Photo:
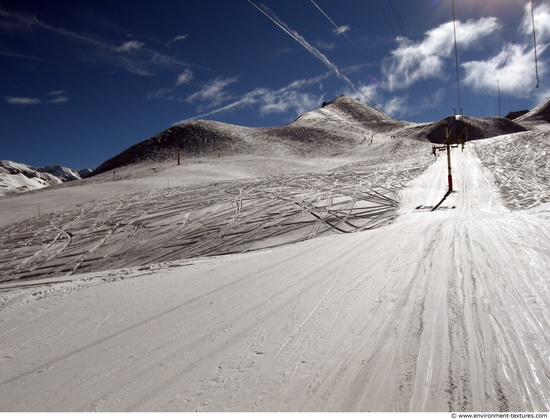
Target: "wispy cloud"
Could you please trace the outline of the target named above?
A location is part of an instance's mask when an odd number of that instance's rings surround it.
[[[240,98],[224,105],[175,123],[176,124],[187,122],[191,120],[204,118],[219,114],[230,112],[245,108],[256,108],[260,115],[264,116],[271,114],[285,114],[292,113],[297,116],[314,108],[319,107],[324,99],[324,93],[316,94],[305,90],[315,85],[320,86],[321,82],[332,75],[329,71],[316,77],[296,80],[285,86],[279,89],[274,89],[263,87],[259,87],[239,96]]]
[[[145,45],[144,43],[134,40],[130,41],[128,41],[122,44],[121,46],[114,48],[114,51],[119,52],[126,52],[137,51],[143,48]]]
[[[331,51],[335,49],[336,44],[333,42],[327,42],[317,41],[316,43],[317,47],[322,49]]]
[[[175,97],[172,93],[175,90],[172,88],[161,88],[149,93],[147,96],[148,99],[163,99],[183,102],[184,100],[180,98]]]
[[[6,96],[5,99],[6,103],[12,105],[27,106],[31,105],[50,104],[63,104],[69,101],[69,98],[65,94],[65,90],[59,90],[57,91],[53,91],[46,93],[45,98],[37,97]]]
[[[229,100],[232,98],[232,94],[225,89],[239,80],[237,76],[224,78],[222,77],[218,77],[205,83],[200,90],[188,96],[187,101],[191,103],[200,103],[201,108],[205,109],[217,106],[224,102]]]
[[[177,78],[176,85],[177,86],[189,83],[194,77],[193,71],[189,69],[185,69],[183,73],[179,74]]]
[[[73,57],[85,62],[93,61],[121,68],[131,73],[148,76],[155,74],[155,70],[161,68],[172,68],[188,64],[174,57],[152,49],[144,43],[137,40],[132,40],[119,44],[95,35],[83,34],[61,27],[50,24],[37,17],[18,12],[8,11],[0,6],[0,29],[22,37],[27,36],[35,31],[44,31],[58,36],[64,41],[78,46],[78,53]],[[9,52],[10,56],[22,55],[15,52]]]
[[[16,58],[34,61],[45,61],[41,58],[37,57],[26,54],[9,52],[10,51],[0,51],[0,55],[8,57]]]
[[[288,113],[291,112],[297,115],[299,115],[311,110],[320,106],[324,98],[324,94],[315,94],[307,92],[302,92],[290,89],[291,90],[286,89],[273,91],[268,89],[259,95],[259,110],[261,115]]]
[[[5,99],[6,103],[13,105],[20,105],[24,106],[31,105],[36,105],[42,103],[42,101],[40,98],[26,97],[22,97],[6,96]]]
[[[339,35],[343,34],[347,32],[351,29],[351,26],[349,25],[342,25],[332,30],[335,35]]]
[[[47,103],[54,104],[64,104],[69,101],[69,98],[65,96],[61,95],[62,96],[58,96],[48,101],[47,102]]]
[[[172,43],[186,40],[189,36],[189,34],[183,34],[175,37],[168,41],[167,44],[168,45]]]

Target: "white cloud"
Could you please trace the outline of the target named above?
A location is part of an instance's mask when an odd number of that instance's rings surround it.
[[[36,105],[42,103],[42,101],[40,98],[20,97],[7,96],[6,95],[5,100],[8,104],[17,105],[22,105],[24,106],[29,105]]]
[[[168,41],[167,45],[168,45],[175,42],[186,40],[189,36],[189,34],[182,34],[184,35],[179,35],[175,37]]]
[[[194,78],[194,74],[193,73],[190,69],[186,69],[183,73],[179,74],[176,83],[176,85],[180,85],[185,84],[189,82]]]
[[[536,32],[537,42],[547,42],[550,37],[550,3],[537,4],[534,10],[535,26]],[[532,23],[532,19],[525,19],[522,29],[522,32],[527,36],[531,37],[533,29]],[[526,12],[531,17],[531,7],[530,3],[525,5]]]
[[[500,92],[512,94],[518,97],[529,97],[532,89],[536,83],[533,73],[534,69],[533,50],[525,46],[517,45],[507,46],[498,54],[485,61],[473,61],[462,64],[466,74],[463,84],[474,89],[481,89],[489,91],[494,89],[498,80]],[[539,71],[542,71],[546,66],[544,62],[539,62]]]
[[[149,99],[170,99],[172,98],[168,95],[174,91],[174,89],[166,88],[162,88],[148,94],[147,97]]]
[[[134,40],[130,41],[128,41],[124,43],[120,46],[113,49],[117,52],[126,52],[137,51],[143,48],[145,44],[141,42]]]
[[[345,89],[343,94],[365,102],[365,96],[369,97],[385,113],[395,118],[399,118],[405,116],[412,116],[417,115],[440,104],[444,96],[444,89],[440,89],[429,99],[425,98],[411,97],[407,94],[401,96],[393,94],[388,96],[386,91],[380,88],[378,83],[360,84],[359,89],[361,93],[351,89]],[[371,102],[366,103],[372,107],[376,106]],[[414,104],[412,100],[417,100]]]
[[[342,25],[337,28],[333,29],[333,33],[336,35],[344,34],[344,33],[348,32],[351,28],[351,26],[349,25]]]
[[[55,98],[48,101],[47,102],[47,103],[54,104],[63,104],[69,101],[69,98],[65,96],[61,95],[56,97]]]
[[[188,96],[187,101],[191,103],[200,102],[209,102],[202,105],[206,108],[214,107],[224,102],[231,99],[232,95],[224,89],[238,80],[238,77],[232,77],[224,78],[218,77],[215,79],[211,80],[204,85],[202,89]]]
[[[385,104],[384,109],[389,115],[400,116],[398,115],[408,114],[411,108],[409,101],[409,96],[407,95],[405,96],[394,96]]]
[[[264,92],[259,98],[259,110],[261,115],[264,115],[276,113],[287,113],[292,111],[294,114],[299,115],[318,107],[319,107],[323,100],[323,95],[315,95],[310,93],[293,90],[287,90],[283,89],[278,91],[268,90]]]
[[[302,89],[317,85],[323,80],[329,77],[332,73],[328,72],[313,78],[296,80],[285,86],[276,90],[269,88],[260,87],[244,94],[239,99],[220,107],[176,123],[177,124],[183,123],[190,120],[199,119],[222,113],[229,112],[248,107],[256,106],[261,116],[276,113],[286,113],[293,112],[296,116],[320,106],[323,100],[323,94],[317,95],[307,92]]]
[[[534,48],[532,34],[532,18],[524,21],[521,31],[524,38],[517,43],[505,45],[496,55],[485,60],[466,62],[462,64],[466,74],[463,84],[474,89],[490,91],[496,88],[497,84],[501,92],[523,98],[529,98],[534,92],[536,96],[540,92],[533,90],[537,83],[535,76]],[[544,53],[547,49],[550,36],[550,3],[544,3],[535,7],[534,14],[537,39],[538,67],[539,74],[544,74],[548,67],[548,61],[544,59]],[[525,11],[530,18],[531,15],[531,4],[526,4]]]
[[[331,51],[335,49],[336,46],[334,42],[327,42],[317,41],[316,43],[317,47],[323,49]]]
[[[426,32],[424,39],[420,42],[414,43],[402,37],[397,37],[398,48],[391,52],[391,58],[384,63],[383,73],[387,74],[391,88],[407,88],[421,79],[436,78],[442,79],[446,76],[445,69],[446,60],[452,57],[454,53],[454,28],[452,22],[448,22]],[[493,35],[501,27],[496,18],[489,17],[476,20],[469,20],[464,23],[456,21],[457,44],[460,49],[464,50],[476,47],[480,39]]]
[[[28,105],[51,104],[63,104],[69,101],[68,97],[64,95],[64,89],[59,91],[53,91],[46,94],[48,97],[57,96],[52,98],[47,99],[43,99],[38,97],[28,97],[6,96],[5,99],[6,103],[13,105],[27,106]]]
[[[379,90],[377,85],[371,83],[367,84],[363,84],[358,86],[359,92],[355,90],[347,87],[344,91],[344,95],[363,101],[365,100],[365,96],[376,102],[380,99],[379,94]],[[368,105],[372,107],[372,104]]]

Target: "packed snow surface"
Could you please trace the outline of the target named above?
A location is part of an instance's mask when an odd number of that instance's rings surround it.
[[[281,229],[282,246],[271,246],[252,252],[164,261],[67,276],[24,278],[4,277],[0,287],[0,406],[7,411],[550,411],[550,248],[547,164],[543,176],[536,174],[543,162],[528,162],[526,146],[497,151],[501,141],[516,144],[524,133],[468,144],[464,151],[452,150],[454,192],[447,196],[447,157],[441,153],[424,171],[414,173],[395,194],[385,193],[367,170],[365,189],[340,184],[361,165],[342,166],[313,184],[287,177],[286,190],[271,189],[261,197],[261,188],[229,189],[235,199],[226,212],[210,206],[194,220],[214,227],[211,215],[231,221],[226,234],[243,214],[253,220],[255,204],[268,226],[286,215],[280,206],[269,210],[259,202],[279,202],[291,195],[304,218],[327,221],[309,224],[308,234],[328,227],[358,225],[356,216],[372,214],[373,200],[363,199],[378,192],[398,203],[393,217],[376,228],[350,229],[291,244],[285,238],[299,230],[301,220],[289,220],[295,229]],[[13,258],[24,266],[56,267],[42,263],[55,260],[73,241],[71,226],[85,238],[86,227],[94,246],[83,242],[56,262],[74,267],[110,242],[116,226],[109,217],[121,209],[109,199],[103,227],[78,225],[80,219],[61,218],[62,211],[33,218],[21,214],[18,224],[46,228],[45,218],[56,233],[39,245],[29,229],[27,241],[34,251],[27,255],[22,247],[1,262],[13,268]],[[258,224],[242,223],[237,231],[242,235],[253,225],[249,238],[260,245]],[[2,240],[22,240],[6,221]],[[509,183],[497,168],[516,167]],[[548,149],[548,133],[537,134],[540,149]],[[387,162],[399,174],[407,169],[395,160]],[[389,190],[392,177],[385,174],[378,180]],[[89,208],[82,199],[77,215],[84,217]],[[152,215],[144,205],[134,217]],[[132,234],[124,234],[120,247],[133,240]],[[113,248],[101,258],[115,257],[118,249]],[[161,201],[157,209],[164,215],[168,210]],[[63,188],[75,195],[78,188]],[[161,194],[154,192],[151,206]],[[213,243],[224,235],[210,236]],[[185,224],[171,224],[185,231]],[[6,199],[0,206],[15,203]],[[526,161],[516,168],[518,158]],[[498,154],[498,164],[490,150]]]

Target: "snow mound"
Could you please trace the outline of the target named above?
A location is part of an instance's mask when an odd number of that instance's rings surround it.
[[[0,160],[0,196],[16,193],[25,192],[79,179],[81,178],[79,174],[73,170],[62,166],[49,166],[41,168],[36,168],[28,165],[7,160]]]
[[[322,108],[306,113],[296,119],[292,125],[320,127],[330,127],[338,129],[346,129],[350,131],[371,132],[388,132],[404,126],[406,123],[397,120],[380,111],[362,103],[358,100],[343,95],[330,102],[324,102]]]
[[[466,141],[484,139],[510,134],[527,131],[527,129],[517,123],[506,118],[498,117],[477,118],[466,116],[461,116],[459,120],[454,116],[450,116],[441,120],[431,123],[405,128],[398,133],[420,140],[427,140],[434,143],[443,143],[448,134],[454,136],[466,129]]]
[[[401,127],[405,124],[396,120],[352,98],[341,96],[319,109],[306,113],[287,126],[263,128],[251,128],[204,120],[193,121],[171,127],[151,138],[136,144],[100,165],[92,174],[95,175],[124,166],[149,161],[161,161],[175,158],[179,150],[181,158],[206,157],[215,157],[239,155],[320,157],[331,156],[346,151],[363,141],[367,134],[388,132]]]
[[[539,123],[550,122],[550,97],[546,100],[533,109],[525,114],[517,118],[516,121],[520,123],[527,122],[535,122]]]

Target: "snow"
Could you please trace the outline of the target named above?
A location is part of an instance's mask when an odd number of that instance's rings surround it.
[[[0,405],[4,411],[544,411],[550,410],[549,284],[550,248],[547,164],[532,158],[532,148],[517,146],[521,141],[548,147],[548,133],[515,134],[467,144],[465,151],[452,151],[454,190],[434,212],[430,210],[443,199],[447,186],[447,159],[442,153],[433,162],[428,150],[404,141],[394,149],[386,138],[369,163],[332,161],[307,175],[302,171],[306,163],[295,160],[289,173],[261,179],[241,158],[224,160],[225,179],[202,183],[209,175],[199,173],[200,164],[217,164],[208,159],[189,168],[188,178],[170,177],[170,187],[162,185],[168,172],[159,170],[157,178],[146,176],[147,166],[126,169],[125,179],[108,181],[109,172],[102,179],[33,194],[43,205],[60,206],[45,215],[8,216],[4,209],[27,201],[25,195],[0,200],[3,243],[2,270],[10,273],[13,261],[51,273],[26,279],[3,274],[0,290]],[[260,250],[216,256],[160,260],[143,263],[143,252],[134,260],[132,251],[141,240],[181,240],[183,236],[167,235],[168,225],[180,228],[182,233],[195,225],[213,233],[208,240],[201,229],[202,244],[210,246],[221,240],[227,251],[239,252],[225,237],[247,237]],[[381,194],[391,216],[379,225],[350,234],[336,233],[327,223],[345,227],[355,213],[362,222],[376,222],[377,216],[367,217],[377,192]],[[93,271],[63,277],[52,264],[74,267],[96,251],[101,257]],[[262,241],[260,231],[285,219],[291,225]],[[182,211],[186,197],[198,203],[201,192],[211,204]],[[513,181],[508,183],[500,171],[509,172],[508,166],[515,169]],[[301,204],[285,207],[284,196]],[[294,221],[288,218],[291,207],[299,211]],[[245,180],[235,180],[249,167],[251,171]],[[139,225],[152,227],[150,235],[143,234]],[[108,265],[118,255],[119,270]],[[132,180],[131,170],[143,174]],[[63,194],[74,202],[61,201]]]
[[[80,179],[80,175],[73,170],[62,166],[50,166],[41,168],[37,168],[20,163],[13,162],[8,160],[0,160],[0,197],[7,195],[35,190],[69,181]]]
[[[389,223],[395,218],[398,205],[396,192],[402,184],[422,171],[432,160],[428,144],[414,141],[395,141],[387,139],[376,139],[376,144],[363,146],[370,150],[368,160],[356,162],[351,159],[309,159],[308,165],[304,159],[262,159],[255,156],[205,160],[183,166],[142,165],[123,168],[112,174],[104,174],[52,191],[45,191],[30,197],[21,196],[0,202],[0,208],[6,212],[6,227],[0,230],[0,251],[4,282],[125,267],[199,256],[209,256],[247,251],[292,243],[322,235],[365,230]],[[210,177],[219,181],[193,183]],[[252,175],[271,172],[272,176],[256,177]],[[128,193],[131,188],[143,188],[132,193]]]

